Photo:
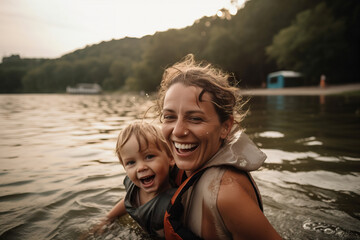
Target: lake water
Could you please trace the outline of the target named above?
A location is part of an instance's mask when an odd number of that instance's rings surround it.
[[[144,113],[152,104],[151,96],[122,95],[79,96],[58,94],[50,95],[28,95],[0,95],[0,239],[78,239],[100,220],[125,193],[122,183],[125,174],[114,153],[117,135],[122,127],[130,121],[142,118]],[[263,197],[265,215],[284,239],[360,239],[360,97],[321,96],[261,96],[250,99],[250,112],[243,124],[248,134],[269,157],[261,169],[253,173]],[[89,239],[142,239],[146,237],[141,230],[126,216],[115,222],[102,236],[90,236]]]

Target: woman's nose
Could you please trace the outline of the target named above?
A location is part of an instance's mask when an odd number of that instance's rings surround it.
[[[175,125],[173,129],[173,135],[177,137],[182,137],[187,135],[189,131],[188,130],[185,123],[183,121],[179,120],[178,120]]]

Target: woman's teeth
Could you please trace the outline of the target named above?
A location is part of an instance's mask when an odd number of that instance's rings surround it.
[[[174,142],[175,147],[180,150],[187,150],[193,148],[197,146],[197,144],[182,144]]]
[[[186,153],[194,151],[199,145],[197,144],[182,144],[175,142],[174,141],[174,145],[177,151],[177,152],[182,153]]]

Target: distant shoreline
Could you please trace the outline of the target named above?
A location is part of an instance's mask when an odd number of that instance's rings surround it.
[[[297,87],[273,89],[261,88],[252,89],[240,88],[241,95],[248,96],[264,96],[279,95],[302,96],[307,96],[335,95],[340,94],[355,95],[360,96],[360,83],[352,83],[354,84],[333,85],[327,86],[324,88],[317,86]],[[114,95],[121,94],[136,94],[145,95],[145,92],[140,93],[135,91],[135,92],[130,91],[130,92],[122,90],[117,90],[115,91],[103,91],[104,94],[110,94]],[[65,92],[59,92],[57,93],[0,93],[0,95],[5,95],[28,94],[68,94]],[[157,92],[149,93],[149,96],[155,96]],[[100,93],[95,95],[101,95]],[[350,93],[354,92],[354,94]]]
[[[353,92],[360,91],[360,83],[354,83],[356,84],[333,85],[327,86],[324,88],[318,87],[320,86],[297,87],[288,88],[270,89],[266,88],[258,89],[241,89],[241,94],[244,95],[250,95],[254,96],[265,95],[302,95],[306,96],[317,95],[325,95],[340,94],[348,92]]]

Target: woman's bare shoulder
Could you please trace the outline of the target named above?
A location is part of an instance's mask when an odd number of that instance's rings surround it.
[[[248,177],[247,173],[231,169],[227,169],[224,174],[221,182],[217,200],[217,206],[222,217],[225,225],[232,235],[234,239],[281,239],[263,214],[259,207],[254,189]]]
[[[221,180],[220,189],[219,191],[226,192],[230,191],[231,192],[235,193],[237,195],[243,195],[245,194],[256,202],[257,200],[255,191],[251,182],[246,172],[237,170],[233,168],[227,168]],[[226,194],[219,194],[219,196],[229,196],[229,195],[225,193]]]

